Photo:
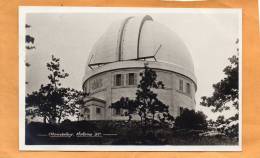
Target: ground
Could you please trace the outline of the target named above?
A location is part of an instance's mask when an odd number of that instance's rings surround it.
[[[159,126],[152,128],[146,128],[145,132],[139,125],[139,122],[133,122],[129,124],[123,121],[88,121],[72,122],[68,121],[58,125],[45,124],[37,122],[33,122],[27,125],[26,126],[26,145],[69,145],[67,144],[75,145],[237,145],[239,140],[222,135],[208,136],[201,136],[200,134],[205,131],[186,130],[174,129],[166,127]]]

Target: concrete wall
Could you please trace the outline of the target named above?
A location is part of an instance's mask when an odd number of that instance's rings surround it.
[[[84,89],[86,92],[90,93],[90,96],[101,99],[107,102],[104,108],[104,114],[102,115],[103,119],[121,119],[121,117],[116,116],[112,116],[113,113],[111,108],[108,107],[114,102],[118,101],[122,97],[128,97],[134,99],[136,96],[137,85],[133,85],[130,86],[125,84],[122,86],[114,86],[113,81],[115,74],[137,73],[137,84],[139,83],[140,78],[139,73],[143,71],[143,69],[136,69],[130,68],[132,69],[124,69],[105,72],[94,76],[85,82]],[[180,107],[192,109],[195,109],[195,85],[193,81],[187,77],[173,72],[161,70],[156,70],[157,74],[157,81],[161,81],[165,84],[165,89],[155,89],[154,92],[158,94],[159,99],[169,106],[170,113],[175,117],[180,114]],[[183,80],[183,91],[179,91],[179,79]],[[187,94],[186,89],[186,83],[190,83],[190,94]],[[101,119],[101,116],[92,116],[91,120],[92,119]],[[96,82],[103,82],[100,84],[94,82]],[[92,108],[93,115],[95,112]],[[93,84],[97,84],[96,86],[92,86]]]
[[[92,100],[94,101],[90,101],[86,103],[85,104],[81,111],[82,114],[84,115],[83,118],[80,119],[83,120],[81,119],[88,120],[87,116],[85,115],[90,115],[89,120],[104,120],[105,116],[105,113],[106,111],[104,107],[105,107],[105,103],[103,103],[98,101]],[[100,113],[97,114],[96,111],[97,107],[98,108],[100,109]],[[84,109],[87,108],[89,109],[89,113],[86,113]]]

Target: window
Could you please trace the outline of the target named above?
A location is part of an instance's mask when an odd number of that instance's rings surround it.
[[[103,86],[102,81],[102,79],[100,78],[98,79],[94,79],[91,84],[92,91],[93,90],[103,87],[101,86]]]
[[[183,91],[183,80],[179,80],[179,90],[182,91]]]
[[[184,114],[183,113],[183,107],[180,107],[180,115]]]
[[[83,87],[83,91],[87,93],[89,91],[88,88],[88,84],[89,83],[85,82]]]
[[[116,108],[115,111],[115,115],[120,115],[121,113],[121,112],[120,108]]]
[[[121,74],[116,74],[114,77],[114,85],[117,86],[122,86],[123,84],[123,80],[124,82],[123,77],[123,75]]]
[[[90,113],[90,112],[89,108],[84,108],[84,113]]]
[[[136,85],[136,74],[134,73],[130,73],[128,74],[127,75],[127,84],[130,85]]]
[[[186,83],[186,93],[189,94],[191,93],[190,86],[190,84],[188,83]]]
[[[98,108],[97,106],[96,110],[96,114],[101,114],[101,108]]]

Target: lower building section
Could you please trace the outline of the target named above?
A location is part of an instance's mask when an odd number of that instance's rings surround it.
[[[81,120],[117,120],[128,119],[127,111],[122,109],[114,109],[110,108],[111,104],[119,101],[122,97],[126,98],[135,99],[136,95],[137,85],[141,79],[140,74],[145,70],[142,68],[131,68],[127,69],[120,69],[108,71],[95,75],[88,79],[84,82],[83,87],[84,91],[90,95],[84,99],[85,103],[81,110]],[[179,115],[182,108],[195,109],[195,96],[196,86],[194,82],[189,78],[180,74],[173,72],[159,69],[155,69],[157,76],[157,81],[162,81],[164,85],[164,89],[153,89],[154,93],[158,94],[158,99],[162,101],[165,104],[169,106],[169,111],[172,116],[176,117]]]
[[[80,120],[129,120],[128,111],[124,109],[113,109],[109,107],[111,106],[107,106],[105,101],[97,98],[89,97],[87,99],[86,97],[86,102],[84,106],[82,107],[81,111]],[[175,117],[179,116],[185,107],[171,105],[170,107],[169,105],[170,114]],[[132,120],[138,120],[141,118],[137,115],[132,115]]]
[[[104,120],[105,118],[105,113],[107,109],[106,108],[106,102],[103,100],[97,98],[89,97],[87,98],[85,98],[85,103],[81,110],[80,119],[81,120]]]

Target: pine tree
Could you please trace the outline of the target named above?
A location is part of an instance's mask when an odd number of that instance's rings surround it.
[[[214,90],[212,96],[207,97],[203,95],[202,100],[200,104],[203,106],[212,108],[213,113],[214,112],[222,112],[228,110],[232,108],[236,110],[236,112],[233,117],[228,118],[224,118],[224,116],[219,116],[219,117],[215,123],[218,127],[218,125],[226,129],[222,131],[227,135],[233,137],[238,137],[238,122],[239,116],[238,112],[239,108],[239,60],[238,55],[234,55],[228,59],[230,63],[229,65],[225,67],[223,71],[225,75],[225,77],[220,81],[213,85]],[[237,43],[238,45],[239,41],[237,38],[236,45]],[[239,55],[239,50],[237,47],[237,52]]]
[[[157,75],[155,71],[153,69],[149,68],[147,64],[145,64],[144,69],[144,70],[140,75],[141,79],[137,87],[136,95],[136,99],[130,99],[126,97],[122,97],[120,100],[116,102],[111,105],[111,108],[118,109],[127,109],[129,118],[129,122],[131,120],[133,116],[131,115],[137,115],[139,116],[141,121],[140,122],[141,127],[146,127],[150,121],[154,125],[155,120],[161,121],[162,122],[168,120],[173,120],[173,118],[169,113],[168,106],[166,105],[161,101],[159,99],[157,94],[152,91],[159,88],[164,89],[164,85],[161,81],[157,81]]]
[[[60,70],[60,59],[55,57],[52,54],[51,61],[46,64],[47,67],[50,72],[48,76],[50,83],[46,84],[42,84],[39,90],[27,95],[26,98],[27,115],[29,115],[33,117],[37,116],[43,118],[44,123],[50,122],[48,123],[60,123],[61,119],[66,117],[70,115],[74,115],[78,113],[75,111],[81,102],[79,102],[79,95],[83,93],[72,88],[67,88],[61,87],[61,81],[70,75],[63,70],[64,69]]]
[[[235,108],[238,109],[238,91],[239,93],[238,84],[238,57],[235,55],[230,58],[229,59],[230,63],[223,71],[225,75],[224,79],[223,79],[219,82],[215,84],[213,84],[214,91],[212,96],[208,97],[204,96],[202,98],[202,102],[200,103],[202,106],[211,107],[213,108],[213,112],[223,112],[221,111],[230,109],[230,105],[231,105]],[[232,102],[232,104],[227,104],[231,102]]]
[[[222,80],[213,85],[214,91],[212,95],[213,96],[208,97],[204,96],[201,98],[202,100],[200,104],[207,107],[213,107],[212,111],[215,112],[221,112],[224,110],[229,110],[231,105],[236,109],[238,110],[239,106],[238,103],[239,91],[238,86],[239,88],[239,60],[238,56],[239,52],[239,47],[235,50],[237,51],[237,55],[233,55],[232,57],[228,58],[230,64],[224,68],[223,73],[224,71],[225,76]],[[235,43],[237,44],[239,43],[239,39],[237,39]],[[228,104],[228,103],[232,103],[232,104]]]

